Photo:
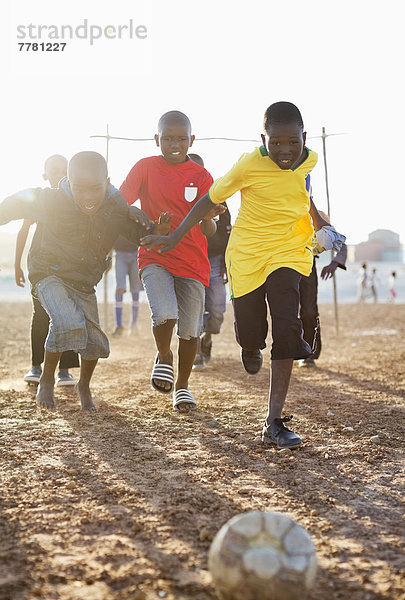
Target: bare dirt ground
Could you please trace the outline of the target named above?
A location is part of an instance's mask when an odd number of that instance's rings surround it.
[[[335,337],[332,306],[321,306],[324,349],[316,369],[295,369],[285,411],[294,415],[292,426],[304,439],[304,446],[296,451],[279,451],[261,446],[260,433],[267,400],[269,353],[265,351],[265,366],[256,377],[245,374],[234,339],[231,310],[229,306],[222,333],[214,339],[213,358],[204,372],[193,373],[190,387],[199,403],[199,410],[188,417],[172,412],[170,397],[153,391],[148,380],[154,356],[147,305],[141,307],[139,335],[113,340],[110,359],[99,362],[92,385],[99,412],[82,415],[75,395],[58,389],[56,414],[36,408],[32,390],[21,380],[30,363],[29,342],[30,305],[24,304],[3,304],[0,312],[0,442],[1,464],[0,535],[0,600],[54,599],[67,600],[213,600],[216,596],[207,568],[207,553],[214,534],[233,514],[254,509],[283,511],[295,519],[313,536],[319,560],[319,573],[310,600],[348,599],[353,600],[388,600],[405,598],[403,571],[400,470],[403,465],[403,439],[405,380],[405,305],[340,306],[340,337]]]

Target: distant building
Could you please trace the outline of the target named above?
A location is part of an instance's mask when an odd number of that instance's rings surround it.
[[[372,232],[368,235],[368,240],[355,245],[350,248],[349,256],[349,260],[356,262],[368,261],[395,262],[403,262],[403,248],[400,242],[400,238],[398,234],[389,230],[379,229]]]

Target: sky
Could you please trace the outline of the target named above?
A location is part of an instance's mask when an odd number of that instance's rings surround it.
[[[9,24],[1,38],[1,198],[26,187],[42,185],[43,160],[55,152],[69,157],[88,148],[105,154],[106,140],[90,137],[105,134],[108,123],[111,136],[152,139],[160,115],[169,110],[180,109],[190,117],[196,139],[192,150],[201,155],[214,178],[222,176],[242,154],[259,145],[254,142],[198,141],[199,137],[226,137],[260,140],[264,110],[272,103],[284,99],[295,103],[301,110],[308,138],[306,144],[320,155],[312,177],[314,199],[318,208],[327,212],[325,177],[321,135],[323,126],[330,135],[326,141],[331,220],[351,245],[366,240],[368,233],[378,228],[394,230],[405,243],[405,204],[402,168],[393,162],[401,157],[404,135],[403,36],[402,1],[344,0],[335,3],[316,0],[282,2],[270,0],[239,4],[229,0],[208,0],[199,3],[181,0],[117,0],[107,3],[85,0],[62,3],[48,0],[15,0],[1,3],[2,23]],[[153,142],[110,141],[109,166],[111,180],[118,188],[136,160],[159,152]],[[64,51],[20,50],[18,44],[59,42],[63,25],[82,37],[67,38]],[[0,231],[16,231],[20,223],[1,226]],[[235,197],[229,205],[235,217],[239,200]],[[130,37],[130,26],[141,34]]]

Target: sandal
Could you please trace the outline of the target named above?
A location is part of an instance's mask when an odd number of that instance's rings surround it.
[[[191,410],[196,410],[197,406],[196,402],[191,392],[187,389],[178,389],[173,392],[173,409],[179,411],[183,412]]]
[[[158,362],[158,353],[155,359],[151,375],[151,384],[154,389],[162,393],[171,393],[173,389],[174,379],[174,373],[172,365]],[[154,380],[158,380],[170,383],[170,387],[167,389],[157,385]]]

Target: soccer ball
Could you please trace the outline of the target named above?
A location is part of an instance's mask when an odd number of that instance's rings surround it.
[[[274,512],[251,511],[237,515],[228,521],[219,531],[212,542],[209,553],[209,569],[221,600],[304,600],[313,585],[316,576],[317,562],[314,544],[306,530],[285,514]]]

